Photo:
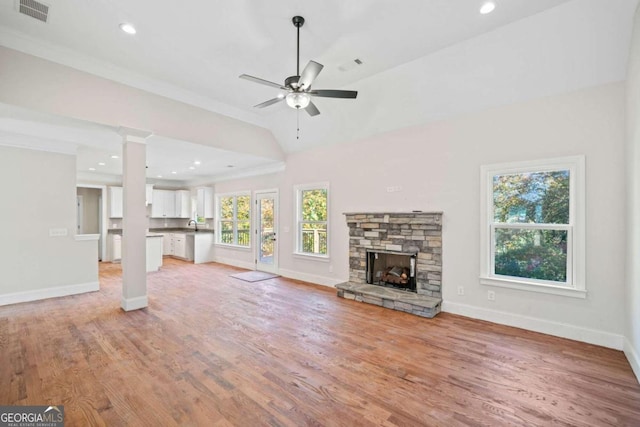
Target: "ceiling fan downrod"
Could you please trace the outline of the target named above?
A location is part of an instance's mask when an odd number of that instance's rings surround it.
[[[299,67],[300,63],[300,28],[304,23],[305,21],[303,17],[299,16],[294,16],[292,19],[293,24],[297,29],[297,61],[296,76],[300,77],[300,71]]]

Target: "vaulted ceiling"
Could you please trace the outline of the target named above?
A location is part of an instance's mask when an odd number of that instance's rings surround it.
[[[0,45],[269,129],[286,153],[341,142],[473,111],[625,79],[632,18],[638,0],[494,0],[497,6],[493,14],[481,15],[478,10],[485,0],[422,0],[349,2],[337,0],[314,2],[287,0],[277,2],[198,0],[188,2],[51,0],[47,24],[17,12],[17,0],[0,0]],[[313,87],[359,90],[357,100],[315,99],[321,114],[315,118],[289,108],[283,102],[260,110],[251,106],[276,96],[280,91],[237,78],[242,72],[280,83],[295,73],[296,33],[290,19],[297,14],[307,19],[301,30],[301,64],[313,59],[325,66]],[[36,113],[31,120],[22,111],[17,118],[8,106],[0,110],[5,120],[29,121],[33,126],[44,121]],[[246,167],[272,166],[274,160],[254,161],[247,156]],[[134,24],[138,33],[132,36],[121,31],[118,26],[124,22]],[[296,138],[297,120],[300,126],[300,139]],[[241,163],[239,158],[224,161]]]

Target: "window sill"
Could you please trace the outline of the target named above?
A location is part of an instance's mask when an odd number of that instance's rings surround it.
[[[533,284],[528,282],[509,279],[482,277],[480,277],[480,284],[484,285],[500,287],[527,291],[540,293],[544,293],[569,297],[576,298],[585,299],[587,295],[587,291],[584,289],[578,289],[566,287],[543,284]]]
[[[223,248],[241,251],[252,251],[251,246],[243,246],[230,244],[220,243],[214,243],[214,246]]]
[[[330,257],[327,255],[320,255],[297,252],[294,252],[293,255],[294,258],[304,259],[321,262],[330,262]]]

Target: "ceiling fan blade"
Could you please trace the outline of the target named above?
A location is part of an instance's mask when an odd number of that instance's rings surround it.
[[[316,78],[320,72],[323,68],[323,65],[318,63],[314,61],[309,61],[309,62],[304,69],[301,74],[298,83],[298,85],[304,89],[308,89]]]
[[[314,90],[307,92],[311,95],[320,97],[339,98],[343,98],[356,99],[358,91],[334,90]]]
[[[245,74],[243,74],[238,77],[244,79],[257,83],[277,88],[286,90],[288,88],[286,88],[280,84],[269,81],[256,77]]]
[[[321,114],[313,102],[310,102],[308,106],[305,109],[308,114],[313,117],[314,116]]]
[[[262,108],[275,104],[284,100],[286,98],[282,97],[277,97],[261,103],[254,106],[254,108]]]

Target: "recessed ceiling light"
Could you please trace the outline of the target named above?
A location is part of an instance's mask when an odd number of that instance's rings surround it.
[[[200,165],[202,163],[199,161],[194,161],[195,166],[196,165]]]
[[[98,165],[100,166],[104,166],[107,164],[104,162],[99,162]]]
[[[177,172],[176,171],[172,171],[171,174],[177,174]]]
[[[136,34],[136,30],[134,26],[132,24],[126,23],[121,23],[119,26],[121,30],[128,34],[132,34],[130,35]]]
[[[480,9],[480,13],[484,15],[484,14],[488,14],[492,12],[496,8],[496,4],[495,3],[490,1],[491,2],[486,2],[482,5]]]
[[[117,155],[112,155],[111,158],[113,159],[117,159],[120,157]]]
[[[195,167],[194,166],[190,166],[189,169],[191,170],[195,170]]]
[[[89,171],[95,171],[96,169],[92,167],[91,168],[90,166]]]
[[[157,175],[157,178],[161,178],[164,176],[161,175]]]

